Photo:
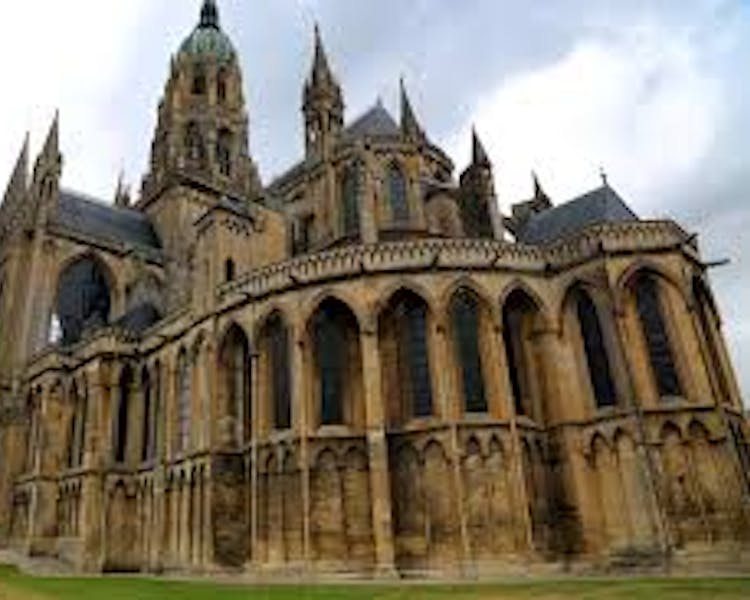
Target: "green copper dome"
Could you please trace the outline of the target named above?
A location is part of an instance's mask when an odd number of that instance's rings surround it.
[[[218,9],[214,0],[204,0],[199,24],[183,43],[180,49],[180,53],[197,58],[213,58],[222,61],[231,61],[235,55],[235,50],[230,38],[220,29]]]

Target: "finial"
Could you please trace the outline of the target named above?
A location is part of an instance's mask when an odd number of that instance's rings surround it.
[[[204,0],[203,3],[200,16],[200,22],[199,26],[203,28],[211,28],[218,29],[220,28],[219,19],[219,12],[215,0]]]
[[[600,166],[600,175],[602,182],[603,187],[608,187],[608,176],[603,166]]]
[[[533,199],[536,205],[542,209],[550,207],[552,205],[551,201],[549,197],[545,191],[535,170],[532,170],[532,174],[534,189],[534,195]]]

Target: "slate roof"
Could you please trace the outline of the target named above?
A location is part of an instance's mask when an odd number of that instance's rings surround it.
[[[378,103],[347,127],[344,132],[345,137],[354,139],[364,137],[392,137],[401,135],[401,129],[389,112],[385,108],[379,100]]]
[[[115,322],[116,326],[135,334],[140,334],[156,323],[161,320],[161,316],[155,307],[150,304],[142,304],[133,308]]]
[[[343,130],[343,140],[350,141],[365,138],[393,138],[401,135],[401,129],[394,118],[385,108],[379,100],[371,109],[367,111]],[[274,190],[293,180],[307,169],[312,163],[303,159],[271,182],[269,189]]]
[[[111,242],[155,250],[161,249],[161,244],[153,226],[145,214],[136,210],[109,205],[72,191],[60,190],[58,207],[52,218],[52,223],[78,233]]]
[[[589,226],[607,223],[618,223],[638,221],[639,218],[618,194],[608,185],[604,185],[596,189],[570,201],[555,207],[533,215],[517,234],[517,241],[528,244],[546,244],[571,235]]]

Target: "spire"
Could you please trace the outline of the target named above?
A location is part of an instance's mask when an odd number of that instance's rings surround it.
[[[131,205],[130,187],[125,182],[124,172],[121,170],[119,174],[115,194],[115,206],[127,208]]]
[[[204,28],[220,29],[219,12],[215,0],[204,0],[200,15],[200,20],[199,27]]]
[[[417,140],[423,140],[425,135],[416,117],[410,101],[403,77],[400,80],[401,106],[401,128],[402,132],[407,138]]]
[[[490,168],[491,164],[486,151],[479,137],[475,127],[472,127],[472,164],[475,165]]]
[[[334,83],[334,78],[330,68],[329,63],[323,42],[321,32],[318,24],[316,23],[314,29],[314,59],[311,78],[311,83],[315,85]]]
[[[42,155],[48,158],[56,158],[59,154],[59,110],[55,110],[55,115],[43,147]]]
[[[29,157],[30,137],[28,131],[25,136],[24,142],[11,175],[7,188],[5,198],[9,197],[10,195],[22,193],[26,188],[28,180],[29,168]]]

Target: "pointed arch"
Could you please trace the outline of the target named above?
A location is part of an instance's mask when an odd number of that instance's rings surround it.
[[[692,279],[692,288],[693,300],[699,329],[698,336],[699,342],[705,347],[704,359],[710,380],[715,389],[715,393],[722,403],[732,404],[733,398],[732,373],[727,371],[732,367],[727,367],[724,362],[725,354],[721,330],[721,321],[714,297],[706,283],[702,278],[697,276]]]
[[[59,272],[55,305],[55,314],[58,318],[64,345],[73,344],[80,340],[84,333],[106,325],[110,322],[110,317],[115,279],[104,261],[95,254],[88,252],[71,259],[64,264]]]
[[[391,297],[387,305],[380,313],[378,320],[378,331],[382,361],[382,378],[387,406],[387,422],[392,425],[401,424],[413,418],[426,417],[433,415],[433,399],[428,327],[429,315],[428,305],[422,297],[406,289],[399,289]]]
[[[217,99],[219,104],[223,104],[227,101],[228,91],[228,76],[226,68],[222,67],[218,69],[217,76],[216,85]]]
[[[683,395],[681,383],[677,368],[674,349],[664,308],[660,284],[655,275],[648,271],[641,271],[631,280],[630,284],[636,310],[640,323],[655,386],[660,397],[678,397]]]
[[[342,212],[342,229],[345,237],[355,238],[359,238],[360,234],[360,186],[360,181],[362,166],[361,162],[358,160],[345,167],[340,176],[339,184]]]
[[[410,214],[408,199],[408,191],[407,180],[400,164],[394,160],[388,165],[387,172],[388,194],[393,225],[400,226],[409,224]]]
[[[244,329],[235,323],[231,323],[225,332],[219,347],[220,397],[222,401],[221,414],[226,415],[235,426],[233,433],[234,442],[250,440],[252,431],[251,423],[254,417],[252,411],[250,357],[250,344]]]
[[[226,177],[232,176],[233,150],[233,134],[228,128],[223,128],[218,131],[216,145],[216,162],[218,166],[219,173]]]
[[[611,365],[611,360],[606,343],[600,315],[598,308],[591,296],[582,285],[576,285],[570,292],[570,298],[574,304],[583,351],[583,355],[595,404],[599,408],[615,406],[617,402],[617,391]]]
[[[134,386],[134,375],[131,367],[127,364],[121,372],[118,384],[118,401],[115,416],[113,443],[114,461],[119,464],[125,463],[127,459],[129,424],[133,386]]]
[[[348,305],[330,296],[322,302],[310,320],[309,333],[313,348],[313,367],[315,371],[314,381],[320,382],[316,391],[319,421],[322,425],[334,425],[351,424],[355,419],[355,415],[361,412],[362,386],[360,338],[360,328],[356,317]]]
[[[481,306],[480,299],[474,291],[466,287],[462,287],[455,292],[451,300],[449,313],[452,327],[456,363],[459,367],[459,371],[464,410],[471,413],[485,413],[488,408],[480,344]]]
[[[516,413],[534,418],[538,417],[542,391],[539,386],[541,365],[536,352],[534,334],[539,327],[542,318],[540,307],[533,297],[527,293],[523,287],[516,287],[506,297],[502,309],[503,335],[509,377]]]
[[[185,135],[184,144],[188,160],[192,163],[198,166],[203,166],[206,158],[206,150],[202,134],[198,123],[194,121],[190,121],[185,128]]]
[[[290,428],[292,424],[291,372],[290,341],[290,331],[282,313],[275,309],[264,321],[258,336],[262,374],[267,406],[273,418],[273,427],[277,430],[285,430]]]
[[[176,428],[176,436],[175,443],[177,451],[181,453],[186,451],[190,445],[191,414],[191,397],[192,393],[191,376],[191,362],[189,354],[185,347],[181,347],[178,353],[175,373],[176,379],[177,400],[176,415],[177,419]]]
[[[153,413],[153,392],[151,375],[147,366],[143,366],[141,373],[141,392],[143,404],[142,407],[142,427],[141,462],[151,461],[153,448],[152,443]]]

